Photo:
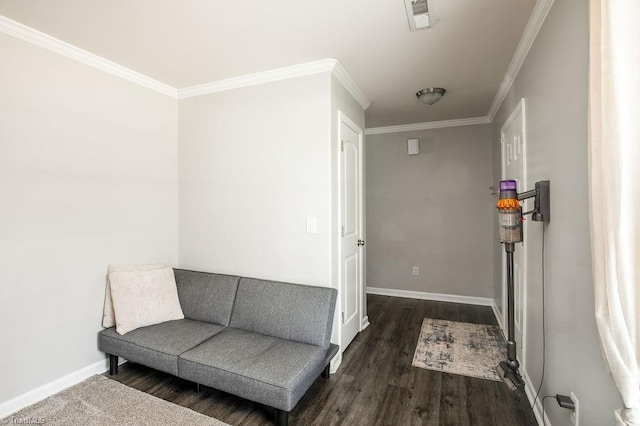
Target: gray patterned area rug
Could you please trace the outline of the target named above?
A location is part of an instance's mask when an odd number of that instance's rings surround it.
[[[1,420],[0,424],[90,425],[173,425],[230,426],[220,421],[129,387],[103,376],[95,375],[84,381],[23,409]]]
[[[496,326],[424,318],[420,335],[413,359],[412,366],[432,370],[490,380],[502,381],[495,369],[500,362],[506,359],[506,345],[500,328]]]

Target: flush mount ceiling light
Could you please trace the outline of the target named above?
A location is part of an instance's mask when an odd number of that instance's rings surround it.
[[[421,90],[416,93],[416,95],[420,100],[422,102],[426,104],[431,105],[439,101],[446,92],[446,90],[442,88],[427,88]]]
[[[411,31],[415,31],[421,29],[425,29],[430,27],[430,18],[427,0],[404,0]]]

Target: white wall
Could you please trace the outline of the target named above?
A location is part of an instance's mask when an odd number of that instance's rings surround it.
[[[492,254],[494,202],[489,188],[492,184],[491,126],[487,124],[387,134],[368,135],[366,139],[368,231],[366,235],[368,287],[491,298],[493,294],[493,259]],[[419,138],[420,154],[408,156],[407,139]],[[412,266],[420,267],[420,276],[412,275]]]
[[[103,359],[105,355],[97,350],[97,332],[101,330],[102,308],[107,264],[114,262],[177,262],[177,101],[90,67],[6,35],[0,34],[0,246],[0,331],[2,376],[0,380],[0,403]]]
[[[540,395],[568,394],[573,391],[580,402],[580,426],[613,425],[613,409],[623,405],[603,361],[595,324],[588,213],[587,147],[588,11],[588,2],[581,0],[564,0],[555,2],[493,124],[494,181],[500,180],[500,129],[521,98],[526,99],[528,173],[530,182],[549,178],[551,182],[551,220],[546,229],[545,253],[547,353],[545,379]],[[528,335],[527,372],[536,388],[542,376],[542,296],[541,254],[542,228],[540,223],[529,223],[528,244]],[[552,399],[544,405],[554,426],[571,426],[568,410],[561,409]],[[501,247],[495,243],[495,274],[494,291],[497,299],[501,291],[500,274]]]
[[[329,72],[184,99],[179,102],[180,136],[180,214],[179,240],[180,266],[186,268],[325,286],[331,286],[331,189],[330,76]],[[317,234],[306,234],[306,216],[317,217]]]

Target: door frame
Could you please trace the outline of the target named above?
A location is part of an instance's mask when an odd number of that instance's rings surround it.
[[[501,128],[501,180],[509,179],[505,175],[506,164],[505,151],[505,133],[518,117],[521,116],[522,126],[522,181],[518,190],[521,192],[526,191],[529,186],[527,171],[527,133],[526,110],[525,97],[521,99]],[[522,370],[526,370],[527,324],[528,300],[527,302],[528,286],[528,246],[526,238],[528,225],[526,220],[523,225],[523,242],[521,246],[517,246],[516,249],[522,251],[522,275],[523,279],[521,292],[522,302],[522,324],[521,349],[517,355]],[[507,297],[506,274],[506,258],[502,249],[501,251],[502,301],[502,329],[506,335],[507,319]],[[514,308],[518,302],[514,301]]]
[[[364,233],[365,232],[364,219],[365,215],[364,192],[364,131],[357,125],[346,115],[342,111],[338,111],[337,131],[338,135],[336,149],[338,160],[337,165],[338,198],[337,203],[337,220],[336,237],[338,242],[337,246],[338,266],[338,289],[337,308],[336,312],[339,316],[342,311],[342,296],[341,292],[343,271],[342,264],[341,230],[343,225],[342,205],[343,193],[343,186],[342,171],[343,163],[341,147],[342,141],[342,131],[341,126],[344,124],[358,134],[358,165],[359,169],[358,174],[358,185],[360,212],[359,211],[358,230],[359,238],[366,241]],[[359,315],[359,332],[363,330],[369,325],[368,320],[364,314],[364,299],[365,295],[364,290],[366,288],[365,263],[366,263],[364,246],[360,246],[360,255],[359,274],[360,278],[357,290],[358,295],[357,299]],[[342,343],[342,321],[340,317],[338,319],[338,341]],[[340,346],[340,354],[346,349]]]

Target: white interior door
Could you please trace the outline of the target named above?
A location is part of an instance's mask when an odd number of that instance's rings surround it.
[[[362,131],[341,117],[339,133],[340,139],[340,211],[340,278],[341,322],[341,350],[344,351],[360,330],[361,321],[363,278],[363,195],[362,168],[363,164],[362,153]]]
[[[526,143],[525,110],[524,98],[522,99],[502,128],[501,135],[502,179],[516,180],[519,193],[529,190],[526,175]],[[515,328],[514,333],[517,351],[517,358],[523,369],[525,360],[525,342],[527,298],[526,300],[527,289],[526,254],[527,223],[525,219],[523,228],[524,241],[515,245],[514,260],[514,310]],[[506,256],[503,250],[502,261],[502,280],[503,284],[502,299],[503,326],[508,327],[507,314]]]

